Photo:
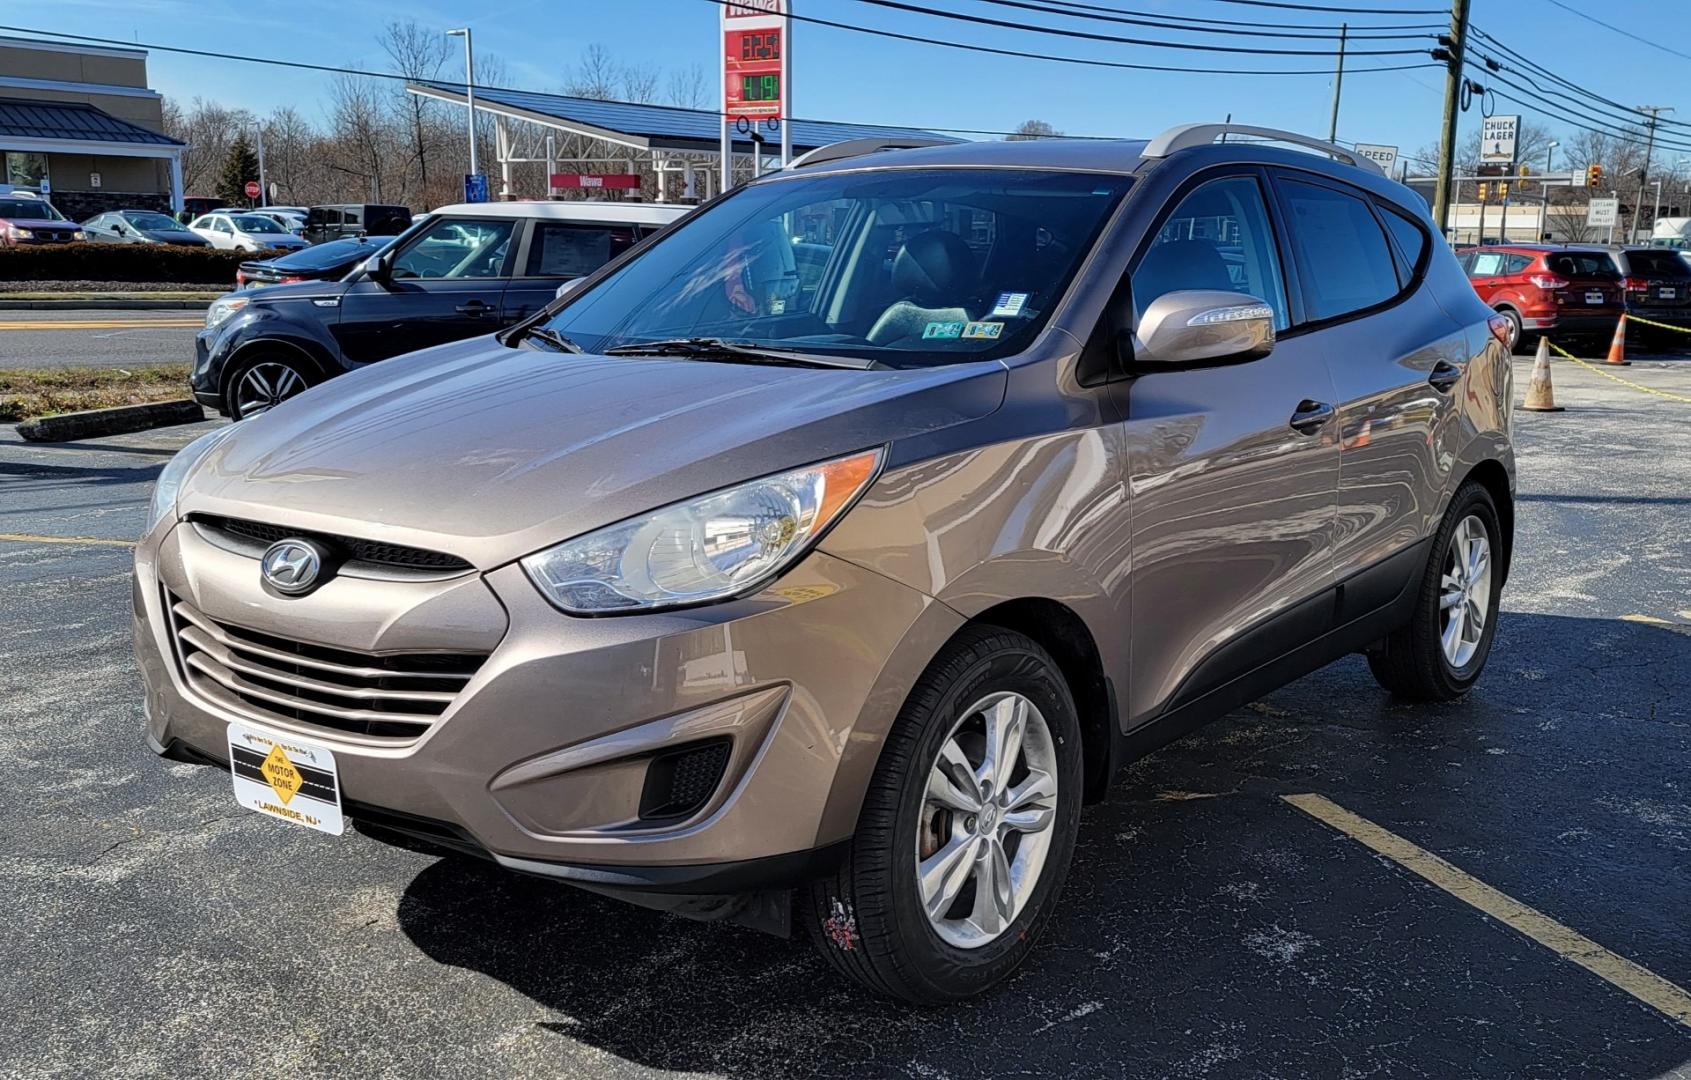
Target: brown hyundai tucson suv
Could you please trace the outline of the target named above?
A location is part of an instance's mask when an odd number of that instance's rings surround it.
[[[1491,648],[1511,547],[1514,478],[1507,327],[1476,295],[1416,196],[1343,148],[1264,128],[1188,124],[1148,142],[1026,142],[824,149],[729,193],[628,252],[522,325],[351,373],[189,445],[163,470],[136,558],[134,608],[150,744],[164,756],[228,768],[240,804],[297,826],[431,844],[692,917],[808,931],[838,969],[877,991],[915,1002],[960,1000],[1006,978],[1035,946],[1069,872],[1083,804],[1102,797],[1124,761],[1336,658],[1360,650],[1385,690],[1413,700],[1453,700],[1475,685]]]

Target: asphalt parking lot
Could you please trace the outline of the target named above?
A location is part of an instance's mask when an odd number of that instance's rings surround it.
[[[0,368],[113,367],[168,363],[186,363],[194,359],[194,333],[204,325],[205,312],[192,310],[131,311],[58,309],[0,311]]]
[[[833,977],[805,943],[663,917],[466,860],[293,829],[235,806],[226,773],[157,760],[145,747],[129,635],[128,541],[140,530],[149,483],[169,454],[207,425],[59,446],[28,446],[0,426],[0,875],[7,931],[0,939],[0,1074],[11,1076],[913,1076],[1691,1077],[1691,1011],[1674,1016],[1691,970],[1691,357],[1642,359],[1619,374],[1557,363],[1558,414],[1517,413],[1521,491],[1513,571],[1489,671],[1468,700],[1444,707],[1404,706],[1381,694],[1357,656],[1308,677],[1130,767],[1107,802],[1086,812],[1074,871],[1043,947],[1007,986],[971,1006],[920,1012],[871,1000]],[[1315,794],[1365,824],[1339,829],[1283,797]],[[1412,847],[1395,858],[1374,852],[1370,826]]]

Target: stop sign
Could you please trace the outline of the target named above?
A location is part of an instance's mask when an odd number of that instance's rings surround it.
[[[249,198],[258,198],[261,190],[259,183],[254,180],[250,180],[245,183],[244,188],[245,195]]]

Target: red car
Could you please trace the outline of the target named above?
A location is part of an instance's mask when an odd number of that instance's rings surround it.
[[[1516,244],[1469,248],[1456,253],[1480,299],[1511,321],[1508,345],[1514,350],[1526,336],[1605,339],[1613,333],[1625,305],[1622,278],[1608,251],[1601,248],[1534,244]]]
[[[80,225],[66,219],[47,201],[31,193],[14,191],[0,195],[0,246],[59,243],[82,241],[85,237]]]

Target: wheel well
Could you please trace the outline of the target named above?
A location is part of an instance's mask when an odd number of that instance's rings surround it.
[[[1507,582],[1510,560],[1508,556],[1512,554],[1515,519],[1515,511],[1507,474],[1502,464],[1495,460],[1488,459],[1480,462],[1471,470],[1466,479],[1481,484],[1490,495],[1497,510],[1505,553],[1502,563],[1503,583]]]
[[[303,360],[306,367],[319,381],[326,376],[327,370],[322,362],[307,349],[288,341],[276,339],[259,339],[244,345],[229,357],[222,368],[219,390],[219,399],[226,399],[233,374],[251,355],[268,351],[282,352]]]
[[[1085,623],[1073,610],[1060,602],[1044,598],[1024,598],[1005,602],[978,614],[971,622],[995,626],[1021,633],[1039,644],[1056,660],[1075,701],[1082,734],[1085,801],[1094,802],[1103,799],[1114,775],[1114,702],[1096,643]]]

